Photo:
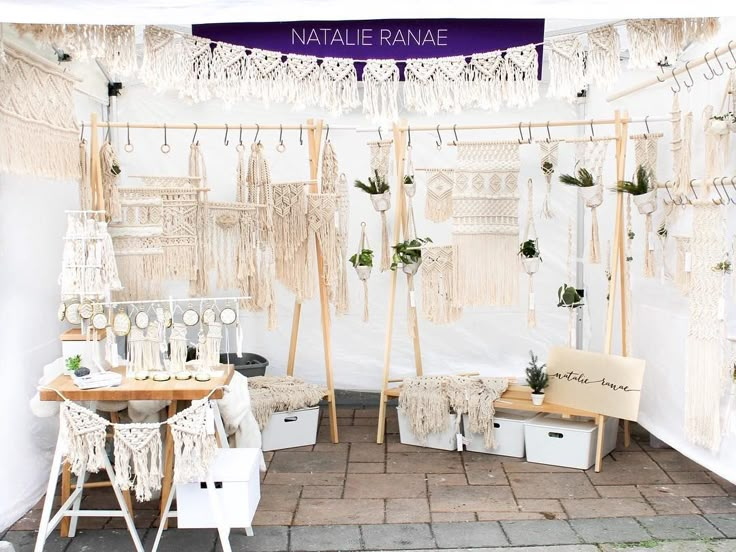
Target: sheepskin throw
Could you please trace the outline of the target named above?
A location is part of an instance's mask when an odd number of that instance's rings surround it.
[[[300,379],[291,377],[259,376],[248,379],[252,412],[261,430],[265,428],[274,412],[289,412],[317,405],[326,394],[326,388],[321,386],[307,383]]]

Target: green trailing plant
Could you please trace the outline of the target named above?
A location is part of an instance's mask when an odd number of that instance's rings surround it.
[[[360,253],[356,253],[349,258],[349,262],[351,263],[353,267],[362,266],[373,267],[373,258],[374,252],[370,249],[362,249]]]
[[[65,362],[67,370],[71,371],[75,371],[81,367],[81,355],[74,355],[76,356],[67,357]]]
[[[627,232],[627,235],[629,240],[633,240],[635,238],[635,234],[632,229]]]
[[[722,272],[725,274],[729,274],[732,270],[732,266],[729,260],[725,258],[725,260],[718,263],[713,266],[712,270],[716,272]]]
[[[719,115],[715,115],[710,118],[713,120],[726,121],[730,123],[736,123],[736,115],[732,112],[727,112],[727,113]]]
[[[558,307],[576,308],[577,307],[582,306],[582,298],[575,287],[564,284],[558,289]]]
[[[520,244],[518,255],[528,259],[535,258],[540,258],[540,262],[541,260],[540,253],[539,253],[537,240],[526,240]]]
[[[359,189],[371,195],[378,195],[389,191],[390,187],[386,179],[379,174],[378,170],[374,170],[374,177],[368,177],[368,185],[359,180],[355,180],[354,187]]]
[[[651,181],[651,172],[643,165],[639,165],[636,170],[634,181],[619,181],[613,191],[628,193],[634,196],[642,195],[651,191],[650,185]]]
[[[583,167],[578,170],[577,176],[565,174],[560,175],[559,181],[563,184],[580,187],[591,187],[595,185],[595,181],[592,174],[585,168]]]
[[[408,265],[416,263],[421,260],[421,246],[432,241],[429,237],[425,238],[415,238],[401,242],[393,246],[394,251],[390,268],[392,270],[396,270],[399,264]]]
[[[545,370],[546,364],[538,365],[538,357],[530,349],[530,361],[526,369],[526,381],[528,386],[532,388],[532,393],[539,394],[543,394],[545,389],[549,383],[547,374]]]

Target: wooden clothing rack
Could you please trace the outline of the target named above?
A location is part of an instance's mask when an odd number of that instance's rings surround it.
[[[104,211],[104,202],[99,151],[99,130],[103,128],[186,130],[222,130],[240,133],[243,130],[297,130],[306,134],[307,138],[310,179],[310,192],[317,192],[317,181],[322,140],[323,121],[310,119],[304,124],[243,124],[239,123],[227,124],[198,124],[127,122],[109,122],[99,121],[97,113],[92,112],[89,123],[83,123],[83,127],[88,126],[90,130],[90,184],[92,189],[93,209]],[[325,364],[325,371],[327,391],[325,397],[328,402],[331,439],[334,444],[339,440],[336,409],[331,348],[331,324],[326,281],[323,276],[324,272],[323,257],[318,240],[316,248],[321,318]],[[287,367],[287,375],[293,376],[301,310],[301,303],[295,300]],[[332,126],[332,130],[353,128]]]
[[[442,130],[483,130],[587,126],[600,125],[612,125],[615,131],[616,153],[616,181],[624,180],[629,117],[627,113],[622,116],[617,110],[613,119],[602,119],[530,122],[526,124],[500,123],[481,125],[456,125],[410,126],[404,121],[394,125],[393,133],[396,167],[396,181],[399,190],[395,208],[393,240],[395,244],[407,238],[408,215],[403,187],[408,132],[438,132]],[[629,352],[625,321],[628,308],[627,300],[624,241],[624,200],[622,192],[617,192],[615,221],[611,259],[611,275],[605,337],[604,352],[611,355],[615,313],[615,300],[617,288],[621,290],[620,301],[621,352],[626,357]],[[399,397],[402,385],[390,385],[403,381],[390,378],[391,356],[398,272],[392,270],[388,303],[381,397],[377,433],[377,443],[384,443],[387,402],[391,397]],[[512,404],[511,408],[544,412],[555,412],[564,416],[583,415],[595,418],[598,425],[598,438],[595,470],[601,470],[605,416],[555,405],[531,406],[528,387],[513,385],[501,398],[501,402]],[[416,303],[407,307],[415,310],[413,320],[414,327],[412,332],[415,371],[417,376],[423,376],[423,369]],[[629,444],[628,421],[625,421],[625,445]]]

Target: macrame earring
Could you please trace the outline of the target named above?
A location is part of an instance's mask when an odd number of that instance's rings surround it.
[[[103,144],[99,152],[100,160],[104,202],[106,210],[112,221],[121,221],[121,213],[120,194],[118,188],[121,171],[120,161],[108,138]]]
[[[382,229],[382,240],[380,269],[382,272],[390,268],[390,248],[388,234],[388,226],[386,212],[390,209],[391,203],[390,187],[388,181],[390,169],[390,157],[392,140],[382,140],[374,142],[369,142],[371,175],[368,180],[368,185],[356,181],[356,186],[368,193],[375,210],[380,213]]]
[[[523,240],[520,247],[519,253],[524,271],[528,274],[528,316],[527,320],[529,329],[536,327],[536,321],[535,298],[533,282],[534,275],[538,270],[542,260],[540,254],[537,234],[534,222],[533,201],[533,181],[529,177],[527,189],[528,200],[527,217],[527,223]]]
[[[452,193],[454,182],[454,169],[416,169],[426,173],[426,188],[427,188],[424,213],[426,218],[431,221],[439,223],[449,220],[452,214]]]
[[[421,273],[422,277],[422,309],[424,318],[436,324],[445,324],[452,323],[460,319],[462,315],[462,307],[457,306],[455,295],[457,276],[455,268],[455,261],[456,247],[451,245],[437,246],[425,243],[422,253]]]
[[[370,277],[373,265],[373,259],[374,255],[367,238],[366,231],[366,223],[361,221],[361,234],[357,253],[349,259],[357,274],[359,279],[363,283],[364,297],[363,322],[368,322],[369,318],[368,281]]]
[[[160,423],[130,423],[128,424],[114,424],[115,482],[123,492],[134,488],[137,501],[142,502],[151,500],[153,493],[161,490],[162,468],[162,453]]]
[[[554,140],[548,139],[539,141],[538,142],[540,149],[540,166],[546,182],[546,192],[541,211],[542,218],[549,219],[555,218],[552,206],[551,196],[552,188],[552,177],[557,167],[559,146],[561,140]]]

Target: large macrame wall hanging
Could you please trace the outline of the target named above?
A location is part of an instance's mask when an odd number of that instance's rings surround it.
[[[273,223],[274,253],[276,260],[276,274],[278,279],[294,292],[299,300],[307,299],[313,296],[313,278],[309,280],[312,275],[307,273],[305,262],[297,262],[297,256],[299,252],[307,247],[308,230],[307,225],[305,188],[309,182],[298,182],[273,183]]]
[[[645,215],[644,266],[644,276],[648,278],[654,277],[656,273],[655,250],[656,241],[653,230],[652,215],[657,207],[657,165],[658,141],[663,135],[662,133],[634,135],[630,137],[635,146],[635,167],[644,167],[648,173],[652,188],[650,192],[632,197],[639,213]]]
[[[528,277],[528,316],[527,320],[529,329],[536,327],[536,313],[534,287],[533,281],[534,275],[540,267],[541,259],[538,248],[538,237],[536,231],[534,220],[533,201],[533,180],[529,178],[527,186],[527,197],[528,201],[527,214],[527,222],[522,242],[526,242],[530,240],[534,242],[537,255],[536,257],[526,257],[522,256],[522,266]]]
[[[367,60],[363,70],[362,78],[364,87],[363,106],[363,113],[373,120],[378,121],[394,121],[398,116],[398,103],[399,69],[394,60]]]
[[[437,246],[439,245],[424,244],[422,251],[422,262],[421,266],[422,284],[422,310],[425,319],[437,324],[448,324],[459,320],[462,315],[462,308],[456,305],[456,285],[457,275],[455,270],[454,261],[457,247],[451,245]]]
[[[64,180],[77,180],[81,177],[78,159],[79,138],[74,113],[73,90],[77,80],[54,64],[7,43],[5,47],[6,61],[0,65],[0,145],[0,172],[28,175]]]
[[[420,168],[416,170],[425,173],[426,194],[424,215],[429,220],[433,222],[443,222],[449,219],[452,214],[452,196],[454,169],[430,168],[426,169]]]
[[[208,206],[209,230],[210,244],[208,248],[209,256],[209,266],[216,268],[217,286],[220,289],[240,289],[245,290],[248,278],[253,276],[255,272],[257,246],[254,244],[256,217],[256,208],[246,203],[210,202]]]
[[[453,221],[452,228],[453,242],[457,247],[456,266],[457,280],[457,302],[458,306],[514,305],[518,298],[518,199],[517,190],[520,165],[518,141],[498,142],[458,142],[457,147],[457,166],[455,173],[453,195]]]
[[[560,140],[547,139],[538,141],[540,152],[540,167],[546,182],[546,192],[541,211],[541,216],[546,219],[550,219],[554,218],[554,212],[552,206],[551,196],[552,186],[552,177],[557,168]]]
[[[603,203],[603,187],[602,176],[608,145],[612,138],[606,137],[588,138],[576,142],[576,166],[584,167],[592,174],[595,184],[592,186],[579,188],[579,192],[583,198],[586,206],[591,209],[591,237],[589,245],[589,262],[597,265],[600,261],[600,250],[599,229],[597,215],[597,208]]]
[[[620,58],[621,52],[619,35],[614,25],[607,25],[590,31],[587,36],[589,43],[585,66],[586,70],[586,77],[588,82],[604,89],[610,88],[619,78],[621,66]]]
[[[572,35],[551,40],[547,47],[550,57],[550,81],[547,96],[553,98],[560,98],[570,102],[575,99],[585,84],[585,68],[582,45],[578,36]]]
[[[380,266],[382,272],[389,269],[391,262],[390,248],[388,234],[388,224],[386,212],[390,209],[391,194],[389,190],[382,194],[375,194],[370,196],[374,209],[380,213],[382,232]],[[370,157],[370,163],[371,175],[375,175],[376,173],[388,183],[391,166],[390,162],[393,140],[380,140],[378,141],[368,142]]]
[[[720,414],[721,399],[728,375],[724,358],[725,325],[724,320],[724,272],[715,270],[715,266],[724,259],[725,228],[722,209],[708,198],[693,202],[693,235],[691,239],[692,267],[690,284],[689,321],[687,344],[685,423],[686,434],[691,442],[714,451],[719,449],[721,437]]]

